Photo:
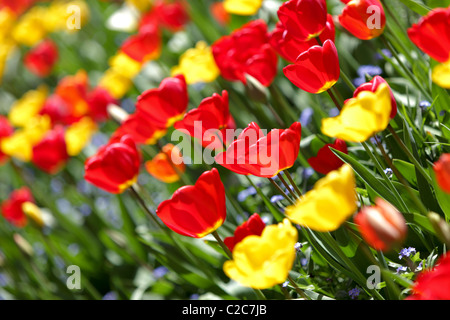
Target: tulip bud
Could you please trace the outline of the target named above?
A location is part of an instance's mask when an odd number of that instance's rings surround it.
[[[107,111],[110,117],[116,121],[116,122],[121,123],[125,121],[129,116],[129,114],[123,109],[117,105],[115,104],[109,104],[107,107]]]
[[[30,257],[31,257],[34,255],[34,251],[32,247],[28,241],[19,234],[17,233],[16,232],[13,236],[13,238],[15,242],[21,251],[26,255]]]
[[[246,91],[249,96],[252,100],[257,101],[262,103],[266,103],[267,101],[268,96],[268,92],[267,88],[260,83],[257,79],[252,76],[248,74],[244,74],[247,81],[246,84]]]
[[[439,187],[446,193],[450,193],[450,154],[443,154],[439,159],[434,165],[434,170]]]
[[[372,247],[377,250],[388,251],[392,248],[400,245],[406,237],[407,232],[407,228],[405,220],[402,214],[387,202],[380,198],[375,200],[375,206],[365,207],[355,216],[354,220],[358,227],[365,241]]]
[[[33,221],[34,221],[39,228],[43,228],[45,224],[42,213],[39,207],[34,204],[35,203],[30,202],[26,202],[22,204],[22,209],[25,214]]]
[[[427,215],[439,239],[448,246],[450,247],[450,224],[449,224],[436,213],[435,212],[431,212]]]

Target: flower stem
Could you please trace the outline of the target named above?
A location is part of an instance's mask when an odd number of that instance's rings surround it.
[[[290,182],[292,186],[293,186],[299,197],[302,197],[302,193],[293,179],[290,173],[288,173],[290,172],[286,170],[284,171],[283,171],[286,176]]]
[[[281,188],[272,178],[268,178],[268,179],[271,183],[272,185],[276,187],[280,194],[284,196],[283,197],[289,201],[293,206],[295,203]]]

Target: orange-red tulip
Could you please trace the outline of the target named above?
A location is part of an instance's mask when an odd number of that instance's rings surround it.
[[[162,41],[161,37],[160,32],[156,27],[152,28],[146,28],[137,34],[131,36],[122,44],[121,48],[121,52],[127,55],[134,60],[142,64],[148,61],[159,57],[161,51]]]
[[[176,122],[174,126],[176,130],[184,130],[188,132],[190,136],[198,139],[204,147],[215,149],[223,148],[223,143],[226,143],[226,129],[235,129],[235,123],[233,118],[229,111],[229,106],[228,93],[224,90],[221,96],[215,92],[212,97],[205,98],[200,104],[199,107],[188,112],[181,121]]]
[[[379,0],[353,0],[351,1],[344,1],[347,3],[340,16],[339,17],[339,21],[343,28],[344,28],[354,36],[362,40],[369,40],[379,36],[383,33],[386,23],[386,19],[383,7]]]
[[[133,140],[130,136],[122,136],[124,137],[114,139],[104,146],[100,148],[97,154],[87,159],[85,163],[85,179],[96,186],[108,192],[116,194],[123,192],[137,181],[140,165],[140,155]]]
[[[377,198],[374,206],[366,206],[353,218],[362,236],[370,246],[377,250],[388,251],[402,244],[406,237],[407,233],[407,226],[403,215],[387,202],[381,198]]]
[[[285,76],[295,85],[301,89],[311,93],[317,94],[325,91],[331,88],[338,80],[340,76],[340,70],[338,54],[335,45],[331,40],[326,40],[322,47],[320,46],[314,46],[299,55],[295,63],[287,66],[283,69]]]
[[[214,58],[223,78],[230,81],[240,81],[246,85],[246,75],[250,75],[260,82],[264,86],[270,86],[277,73],[277,64],[278,58],[275,52],[269,43],[269,38],[266,23],[262,20],[255,20],[246,24],[239,29],[233,31],[231,35],[222,37],[213,44],[212,47]]]
[[[67,147],[65,139],[65,133],[63,127],[57,125],[53,130],[49,131],[39,143],[33,147],[32,161],[37,167],[46,172],[52,174],[56,173],[66,162],[69,158]]]
[[[226,218],[225,188],[220,179],[218,170],[214,168],[210,171],[204,172],[193,186],[184,186],[175,191],[171,199],[162,202],[158,207],[156,213],[167,226],[174,231],[182,235],[195,238],[201,238],[209,234],[214,231],[222,225]]]
[[[311,39],[307,41],[301,41],[296,38],[289,30],[285,28],[283,24],[279,22],[274,30],[270,34],[270,43],[275,50],[285,59],[290,62],[294,63],[299,55],[315,45],[319,45],[317,39]],[[322,43],[327,40],[335,41],[335,28],[332,15],[328,15],[326,26],[324,30],[321,33],[319,37]]]
[[[425,16],[421,18],[417,24],[412,25],[412,27],[408,29],[408,35],[412,42],[432,58],[442,63],[446,62],[450,60],[450,7],[446,9],[442,8],[438,8],[431,11]]]
[[[34,203],[34,199],[30,190],[26,186],[16,190],[11,193],[8,199],[3,202],[0,207],[2,215],[12,224],[18,227],[24,227],[27,222],[27,218],[22,208],[22,205],[27,202],[30,202]]]
[[[51,40],[48,39],[43,41],[33,48],[25,55],[24,60],[24,64],[27,69],[34,74],[40,77],[44,77],[49,75],[54,65],[58,59],[58,48],[55,43]]]
[[[173,125],[174,123],[182,118],[187,109],[189,99],[188,96],[186,81],[183,75],[175,75],[177,76],[167,78],[163,80],[158,88],[148,90],[141,94],[137,99],[136,108],[138,112],[142,112],[151,123],[158,127],[167,128]]]
[[[185,165],[180,150],[175,146],[171,144],[167,144],[162,148],[162,152],[158,153],[153,159],[146,162],[145,165],[147,172],[155,178],[163,182],[168,183],[172,183],[178,181],[180,178],[180,174],[185,172]]]
[[[441,189],[447,193],[450,193],[450,153],[446,153],[441,156],[437,162],[435,162],[434,166],[434,170],[438,184]]]
[[[326,27],[327,17],[327,6],[325,0],[290,0],[282,4],[277,13],[280,21],[292,36],[296,38],[300,41],[308,41],[320,35]]]
[[[224,241],[225,244],[229,249],[232,252],[235,246],[245,238],[251,235],[261,236],[262,233],[266,225],[258,214],[254,213],[249,219],[235,229],[234,236],[225,238]]]
[[[301,133],[301,124],[297,121],[287,129],[277,129],[271,130],[265,137],[263,132],[257,124],[253,122],[249,125],[227,149],[226,151],[219,154],[215,157],[217,163],[236,173],[246,175],[252,175],[270,178],[278,174],[279,172],[292,167],[297,158],[300,147]]]
[[[336,139],[334,143],[330,144],[327,144],[319,150],[316,157],[312,157],[308,159],[308,162],[313,169],[318,172],[322,174],[326,175],[332,171],[337,170],[345,163],[333,153],[330,148],[332,148],[347,154],[348,152],[346,142],[340,139]]]

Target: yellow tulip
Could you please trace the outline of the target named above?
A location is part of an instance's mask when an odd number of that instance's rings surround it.
[[[327,232],[336,230],[348,218],[357,210],[356,185],[354,174],[352,169],[347,163],[338,170],[330,172],[328,175],[317,182],[312,190],[308,192],[294,205],[288,207],[285,212],[288,217],[293,223],[301,225],[320,232]]]
[[[17,42],[31,47],[35,45],[43,39],[44,39],[47,34],[47,31],[45,27],[46,19],[46,8],[39,6],[33,7],[23,15],[14,27],[12,31],[12,35],[13,39]]]
[[[32,220],[41,228],[45,225],[42,213],[39,207],[34,204],[35,203],[30,202],[26,202],[22,204],[22,211]]]
[[[252,15],[256,14],[262,5],[262,0],[225,0],[224,3],[224,7],[227,12],[232,14],[241,15]]]
[[[43,106],[47,98],[48,90],[46,86],[41,86],[35,90],[31,90],[26,93],[18,100],[13,104],[10,110],[8,117],[11,124],[17,127],[22,127],[26,126],[29,121],[39,113]]]
[[[450,89],[450,60],[445,63],[440,64],[435,67],[434,68],[432,72],[432,78],[433,82],[437,84],[439,86],[446,89]]]
[[[25,127],[17,131],[12,135],[1,140],[0,148],[3,153],[12,157],[14,157],[25,162],[30,161],[32,157],[32,150],[35,145],[40,142],[43,137],[51,129],[51,119],[47,116],[37,116],[30,120]]]
[[[194,48],[189,49],[181,55],[179,65],[175,67],[171,70],[172,75],[183,74],[185,77],[187,84],[192,84],[202,82],[212,82],[221,74],[216,64],[210,47],[203,41],[199,41]]]
[[[115,99],[121,99],[130,89],[132,85],[132,81],[129,77],[125,76],[116,70],[117,69],[109,68],[104,74],[100,81],[98,86],[103,88],[109,92]]]
[[[123,52],[119,52],[109,60],[109,64],[112,69],[126,77],[130,79],[134,78],[141,70],[142,64],[135,60],[131,58]]]
[[[146,12],[149,9],[152,2],[148,0],[126,0],[126,3],[134,7],[140,11],[142,12]]]
[[[364,142],[375,134],[385,129],[389,123],[391,110],[392,107],[391,102],[390,90],[387,84],[381,84],[375,93],[368,91],[363,91],[355,98],[350,99],[343,107],[339,116],[322,120],[322,131],[325,135],[347,141],[356,142]]]
[[[89,117],[84,117],[79,121],[67,128],[65,134],[65,138],[67,149],[67,153],[71,156],[75,156],[79,154],[90,140],[92,136],[97,130],[97,126],[95,122]]]
[[[245,238],[234,247],[233,254],[233,260],[226,261],[223,267],[225,274],[230,278],[245,286],[257,289],[266,289],[282,283],[286,280],[293,265],[296,254],[295,248],[295,244],[298,240],[298,234],[296,230],[286,218],[283,222],[276,225],[267,226],[263,231],[261,236],[252,235]]]
[[[67,2],[57,1],[52,2],[50,6],[48,7],[46,12],[45,27],[48,32],[65,31],[76,32],[88,21],[90,12],[86,2],[76,0]]]

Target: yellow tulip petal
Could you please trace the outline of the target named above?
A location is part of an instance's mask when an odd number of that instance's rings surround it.
[[[308,192],[293,206],[289,206],[286,210],[286,214],[293,223],[308,227],[313,230],[321,232],[326,232],[336,230],[350,216],[357,210],[357,201],[355,189],[356,183],[353,171],[349,165],[345,164],[338,170],[330,172],[327,176],[318,181],[312,190]]]
[[[34,117],[39,113],[43,106],[47,98],[48,90],[46,86],[40,86],[37,90],[33,90],[29,91],[23,95],[21,99],[17,100],[12,106],[9,113],[8,117],[11,124],[17,127],[23,127]]]
[[[257,289],[264,289],[272,287],[285,281],[292,266],[296,255],[294,246],[298,239],[297,231],[286,218],[282,223],[266,227],[260,236],[249,236],[237,244],[233,251],[233,260],[226,261],[223,268],[227,276],[243,285]]]
[[[439,86],[446,89],[450,89],[450,59],[448,62],[435,66],[432,72],[432,78],[433,82],[437,84]]]
[[[262,0],[225,0],[224,5],[224,9],[229,13],[239,15],[253,15],[257,13],[260,8],[262,4]]]
[[[92,136],[97,130],[97,126],[93,120],[89,117],[86,117],[67,128],[65,135],[65,139],[67,147],[67,151],[70,156],[75,156],[79,154],[85,146],[90,140]]]
[[[363,91],[355,98],[349,100],[344,106],[339,116],[322,120],[322,132],[326,135],[348,141],[357,142],[361,142],[365,141],[375,134],[385,129],[389,123],[392,105],[391,104],[390,88],[385,84],[380,85],[375,93],[368,91]]]

